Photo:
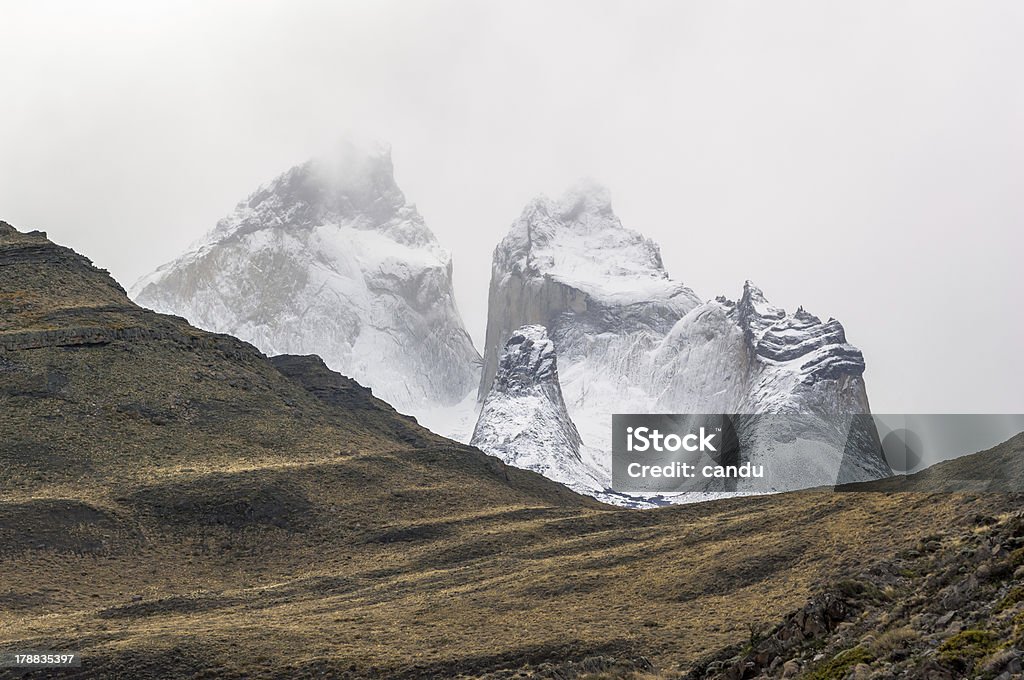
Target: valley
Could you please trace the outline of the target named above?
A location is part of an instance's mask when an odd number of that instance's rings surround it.
[[[0,677],[448,678],[453,677],[681,677],[723,648],[737,655],[756,630],[768,629],[812,599],[929,540],[939,526],[949,535],[972,535],[981,516],[1006,521],[1021,506],[1019,494],[968,491],[943,494],[909,480],[886,480],[847,492],[807,491],[639,511],[606,506],[543,477],[431,433],[316,357],[267,357],[246,342],[193,328],[184,319],[139,309],[109,276],[72,251],[0,222],[0,433],[3,442],[0,493],[0,648],[79,650],[82,669],[23,673],[0,669]],[[960,465],[1017,468],[1023,440],[1019,437]],[[962,474],[949,467],[930,471],[930,480]]]

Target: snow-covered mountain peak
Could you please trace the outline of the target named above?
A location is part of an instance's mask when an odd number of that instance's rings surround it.
[[[135,301],[159,311],[182,315],[201,328],[240,336],[268,354],[318,354],[335,370],[372,387],[377,394],[399,408],[417,411],[429,406],[458,404],[470,391],[479,373],[479,359],[454,303],[451,259],[395,182],[390,151],[385,145],[342,142],[325,155],[296,166],[256,190],[191,250],[138,282],[130,292]]]
[[[624,340],[621,347],[605,348],[612,353],[638,351],[639,346],[656,342],[675,322],[701,301],[684,283],[668,278],[657,243],[624,226],[612,210],[608,190],[589,179],[570,187],[563,196],[555,200],[542,196],[530,202],[495,249],[492,267],[484,365],[479,394],[482,400],[490,388],[504,344],[514,330],[525,324],[544,324],[565,360],[576,362],[575,352],[592,353],[600,350],[567,339],[563,335],[586,327],[586,333],[596,337],[605,332],[638,333],[643,339]]]
[[[344,141],[338,143],[330,152],[294,167],[261,186],[237,205],[231,214],[220,220],[200,245],[210,245],[261,230],[283,228],[293,230],[308,229],[327,224],[341,225],[358,230],[374,230],[403,245],[434,250],[436,255],[443,258],[444,254],[413,205],[409,204],[394,179],[390,148],[380,143],[359,143]]]
[[[505,344],[493,382],[484,400],[470,443],[511,465],[536,471],[584,493],[602,492],[607,485],[604,472],[585,461],[581,453],[582,439],[566,408],[559,381],[555,348],[544,327],[539,325],[526,325],[515,330]]]
[[[810,322],[815,322],[820,323],[820,318],[814,315],[809,312],[801,305],[797,309],[793,316],[797,319],[804,320]],[[829,320],[832,321],[831,317]]]
[[[756,343],[770,326],[786,317],[785,310],[771,305],[765,297],[761,289],[748,280],[744,284],[742,294],[734,309],[735,316],[740,326],[748,336],[752,344]]]
[[[542,276],[580,291],[599,303],[619,305],[658,299],[667,300],[689,291],[681,284],[670,279],[664,268],[659,246],[652,240],[624,226],[613,211],[609,190],[588,178],[575,183],[557,200],[542,196],[530,202],[496,250],[494,266],[504,274],[520,273],[529,276]]]
[[[801,306],[792,314],[772,305],[766,298],[761,289],[748,280],[744,284],[740,299],[736,304],[722,296],[694,311],[695,318],[710,319],[706,311],[709,305],[714,305],[738,326],[757,359],[772,365],[802,372],[808,384],[827,377],[833,378],[844,374],[859,376],[864,372],[864,361],[860,351],[848,344],[842,324],[831,317],[825,322]],[[667,336],[669,341],[680,335],[693,321],[688,319]]]

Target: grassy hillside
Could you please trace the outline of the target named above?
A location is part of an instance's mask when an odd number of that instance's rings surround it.
[[[1015,507],[1020,498],[1003,494],[843,493],[808,492],[645,511],[619,510],[579,496],[554,483],[432,434],[312,357],[266,358],[245,342],[191,328],[186,321],[138,309],[110,277],[73,252],[0,222],[0,649],[78,649],[85,661],[79,671],[38,672],[28,677],[513,677],[514,669],[551,678],[651,672],[671,678],[713,652],[744,641],[844,578],[919,543],[939,526],[969,531],[978,515],[997,516]]]

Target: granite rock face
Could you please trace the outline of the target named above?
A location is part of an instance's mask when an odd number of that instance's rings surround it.
[[[205,329],[232,334],[250,342],[268,354],[319,354],[331,368],[372,388],[376,394],[404,411],[457,403],[473,390],[479,378],[479,357],[465,329],[454,300],[451,259],[396,184],[389,149],[379,146],[360,147],[346,142],[331,155],[298,165],[254,192],[190,251],[138,282],[130,292],[135,301],[158,311],[178,314]]]
[[[757,286],[747,281],[737,302],[722,297],[700,305],[679,321],[652,356],[651,388],[654,412],[738,414],[734,422],[743,447],[741,461],[765,466],[766,479],[739,483],[737,491],[776,491],[870,480],[890,476],[872,420],[855,416],[871,413],[863,377],[865,365],[861,352],[847,342],[843,326],[835,318],[824,321],[800,308],[793,315],[771,305]]]
[[[747,280],[737,301],[722,297],[706,302],[666,273],[657,243],[623,226],[613,212],[606,188],[584,181],[556,200],[540,197],[529,204],[494,251],[483,375],[478,398],[485,400],[507,339],[524,323],[544,326],[559,356],[561,385],[568,415],[578,429],[586,451],[592,451],[591,466],[607,472],[611,445],[611,417],[613,413],[778,414],[786,419],[735,419],[739,440],[747,442],[739,462],[763,463],[775,472],[764,479],[738,484],[736,491],[774,491],[879,478],[892,474],[881,455],[876,432],[853,415],[871,413],[863,379],[865,365],[861,352],[847,342],[844,327],[835,319],[822,320],[801,308],[792,314],[770,304],[759,288]],[[574,450],[566,447],[564,456],[571,459]]]
[[[581,456],[582,439],[567,412],[560,387],[555,349],[543,326],[527,325],[515,330],[505,345],[492,386],[485,399],[470,443],[487,453],[498,457],[508,464],[535,471],[584,493],[601,492],[606,486],[599,471],[588,468]]]
[[[584,332],[592,338],[607,331],[647,345],[668,331],[676,321],[701,302],[688,287],[670,279],[663,266],[658,245],[637,232],[625,228],[612,210],[608,190],[590,181],[582,181],[557,200],[540,197],[530,203],[495,250],[489,294],[488,321],[479,399],[483,399],[491,385],[502,347],[513,330],[524,324],[543,324],[553,335]],[[621,342],[612,347],[600,347],[588,342],[588,350],[609,353],[630,352]],[[583,349],[578,343],[558,343],[560,355]]]

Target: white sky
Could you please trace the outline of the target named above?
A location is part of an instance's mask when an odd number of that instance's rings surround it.
[[[471,334],[482,344],[491,252],[528,199],[542,191],[553,195],[578,176],[591,175],[609,186],[620,218],[660,243],[668,270],[705,297],[738,295],[743,279],[752,278],[775,304],[839,318],[868,361],[867,384],[875,412],[1024,412],[1024,333],[1019,266],[1024,248],[1024,2],[689,1],[527,2],[90,2],[0,2],[0,217],[22,228],[38,228],[93,258],[125,285],[178,254],[260,184],[352,132],[392,143],[398,182],[454,257],[458,301]]]

